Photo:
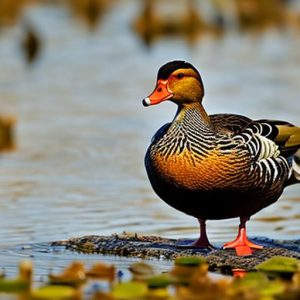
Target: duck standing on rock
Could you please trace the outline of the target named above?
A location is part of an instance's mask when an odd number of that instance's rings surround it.
[[[200,237],[192,246],[204,248],[211,247],[207,237],[205,224],[206,220],[214,220],[240,217],[240,222],[238,236],[234,241],[224,244],[224,248],[235,248],[237,255],[250,255],[255,250],[263,247],[248,240],[246,232],[246,223],[252,215],[276,201],[280,196],[286,186],[300,182],[300,128],[284,121],[268,120],[258,120],[254,121],[244,116],[233,114],[220,114],[208,115],[201,104],[204,96],[204,89],[201,77],[196,68],[189,63],[182,61],[173,61],[166,64],[159,69],[156,87],[152,94],[143,100],[143,106],[154,105],[169,100],[177,104],[178,109],[173,121],[162,126],[153,137],[145,157],[145,166],[151,184],[157,195],[169,205],[189,215],[196,217],[200,224]]]

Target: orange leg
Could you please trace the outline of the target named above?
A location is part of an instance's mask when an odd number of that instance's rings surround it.
[[[210,243],[207,236],[206,229],[206,220],[200,219],[198,219],[200,226],[200,235],[199,239],[194,242],[195,243],[184,245],[177,245],[178,248],[183,248],[187,249],[196,248],[205,248],[212,249],[214,248]]]
[[[240,220],[239,230],[237,238],[233,241],[225,244],[223,246],[224,249],[233,248],[235,249],[238,256],[252,255],[254,249],[255,250],[262,249],[263,247],[252,242],[247,238],[246,229],[246,222],[250,219],[247,217],[241,217]]]
[[[206,220],[200,219],[198,219],[200,226],[200,236],[198,240],[193,243],[193,246],[197,248],[214,248],[210,243],[207,236],[206,229]]]

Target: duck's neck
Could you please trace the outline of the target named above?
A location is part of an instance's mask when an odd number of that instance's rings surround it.
[[[212,127],[210,121],[210,119],[208,115],[200,102],[193,102],[195,103],[190,103],[186,105],[179,105],[178,108],[177,112],[174,119],[174,122],[183,123],[187,122],[191,122],[193,121],[197,123],[202,127],[206,127],[207,129],[211,129]]]

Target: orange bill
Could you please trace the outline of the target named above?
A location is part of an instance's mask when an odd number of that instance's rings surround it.
[[[167,86],[168,81],[166,80],[158,80],[155,90],[147,97],[144,99],[143,100],[143,104],[144,106],[148,106],[158,104],[173,97],[173,93],[169,91],[168,87]]]

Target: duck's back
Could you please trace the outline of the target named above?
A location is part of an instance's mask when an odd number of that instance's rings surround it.
[[[251,119],[241,115],[233,114],[214,114],[209,116],[212,124],[216,131],[217,132],[227,131],[228,132],[233,134],[237,134],[238,133],[250,123],[253,121]]]

